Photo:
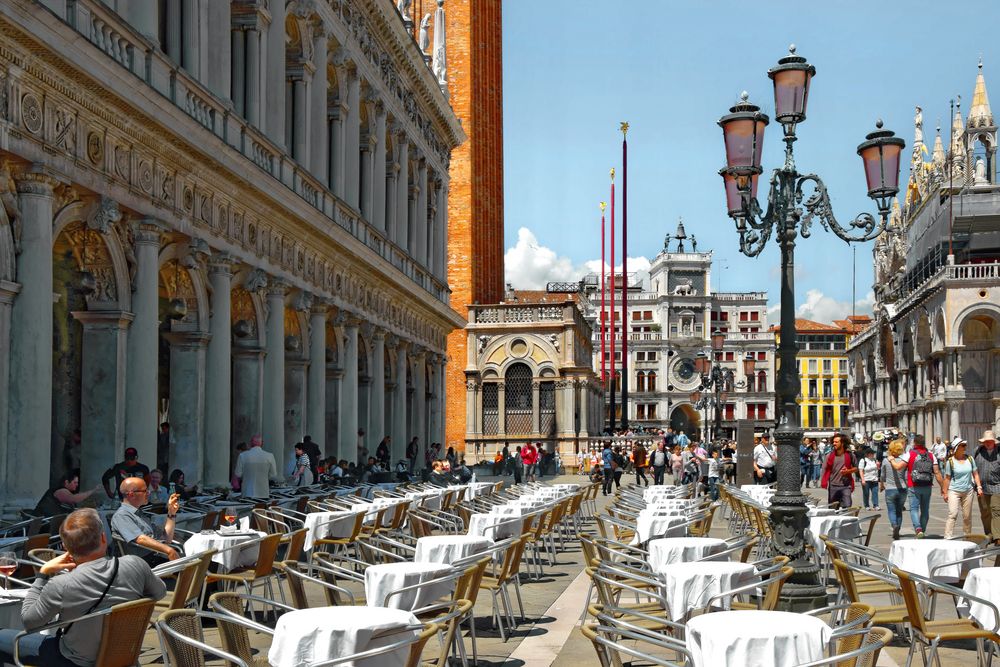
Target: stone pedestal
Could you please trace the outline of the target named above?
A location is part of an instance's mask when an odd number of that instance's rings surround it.
[[[185,474],[185,480],[191,483],[204,480],[205,368],[206,347],[209,336],[203,332],[173,332],[166,335],[170,345],[170,396],[169,409],[170,435],[169,470],[163,472],[168,475],[173,469],[181,469]]]

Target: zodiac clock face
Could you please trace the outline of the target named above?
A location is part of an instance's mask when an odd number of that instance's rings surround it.
[[[698,380],[694,360],[689,357],[682,357],[675,362],[672,368],[672,373],[675,384],[687,387],[694,385]]]

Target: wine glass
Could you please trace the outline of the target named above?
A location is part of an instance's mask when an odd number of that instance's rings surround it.
[[[3,576],[4,590],[8,590],[8,577],[12,576],[18,567],[17,557],[15,553],[11,551],[7,551],[3,552],[0,552],[0,572]]]
[[[231,511],[229,511],[224,514],[224,519],[226,522],[228,527],[232,527],[236,525],[237,517],[235,513]]]

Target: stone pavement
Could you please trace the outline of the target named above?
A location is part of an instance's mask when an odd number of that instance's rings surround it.
[[[588,580],[583,572],[582,551],[576,541],[566,543],[554,566],[544,565],[545,576],[539,581],[525,580],[521,587],[527,622],[521,623],[505,643],[490,626],[491,597],[488,591],[482,590],[476,608],[479,664],[484,666],[539,667],[575,667],[598,664],[592,646],[579,632],[579,624],[588,589]],[[975,646],[970,644],[956,647],[948,647],[941,650],[942,665],[951,666],[975,665]],[[905,664],[907,646],[897,638],[880,657],[878,666],[891,667]],[[929,536],[941,536],[948,510],[938,494],[932,501]],[[891,541],[891,533],[884,508],[871,544],[886,552]],[[141,664],[159,664],[158,642],[151,632],[145,645],[150,648]],[[718,537],[726,537],[726,522],[716,521],[711,534]],[[943,600],[938,616],[947,618],[951,612],[950,601]],[[556,477],[556,482],[578,482],[584,478],[573,475]],[[219,645],[215,630],[211,628],[205,632],[210,644]],[[914,535],[907,516],[903,532],[904,540]],[[432,641],[424,653],[425,660],[437,652]],[[826,496],[824,491],[809,489],[810,493],[818,498]],[[973,527],[976,532],[982,528],[976,512]],[[598,508],[603,507],[608,500],[598,495]],[[466,636],[466,645],[471,657],[471,644]],[[588,524],[587,529],[596,534],[596,528]],[[860,492],[855,492],[855,500],[860,502]],[[886,605],[888,600],[875,600]]]

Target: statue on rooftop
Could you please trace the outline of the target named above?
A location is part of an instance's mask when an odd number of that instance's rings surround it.
[[[430,43],[429,30],[429,26],[431,18],[431,14],[427,13],[420,22],[419,31],[418,45],[422,53],[427,53]]]
[[[690,238],[690,239],[692,246],[692,252],[696,253],[697,251],[697,243],[696,236],[692,234]]]
[[[920,106],[916,106],[915,109],[914,123],[915,129],[914,144],[923,143],[922,116],[922,110]]]

